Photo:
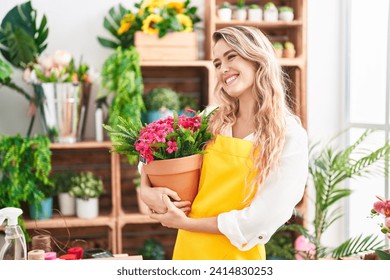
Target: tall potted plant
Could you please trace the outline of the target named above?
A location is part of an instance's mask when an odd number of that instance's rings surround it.
[[[330,248],[324,245],[322,239],[324,232],[337,220],[343,216],[339,208],[335,208],[338,202],[350,195],[352,191],[344,185],[347,179],[356,179],[372,174],[371,168],[385,159],[390,155],[390,143],[385,143],[384,145],[373,151],[361,148],[361,145],[372,132],[371,130],[367,130],[351,145],[343,149],[336,149],[330,142],[326,147],[322,148],[317,144],[312,146],[310,150],[310,160],[309,167],[310,181],[314,186],[315,190],[314,207],[315,207],[313,225],[315,231],[310,232],[301,226],[296,224],[284,226],[280,228],[281,231],[289,229],[304,235],[312,250],[313,254],[302,252],[302,257],[318,259],[328,257],[336,258],[347,257],[381,248],[382,241],[378,241],[377,236],[371,235],[363,237],[362,235],[350,238],[335,248]],[[376,171],[381,172],[387,175],[385,168],[376,168]]]
[[[21,208],[23,203],[27,203],[34,204],[46,197],[42,190],[41,186],[50,185],[51,160],[50,141],[46,136],[36,135],[33,137],[23,137],[19,135],[15,136],[0,136],[0,208],[9,207],[14,207]],[[28,237],[27,231],[26,236]]]
[[[173,116],[173,111],[179,110],[180,104],[179,95],[173,90],[169,88],[154,88],[145,94],[143,97],[146,109],[145,120],[148,124],[152,122],[170,115]]]

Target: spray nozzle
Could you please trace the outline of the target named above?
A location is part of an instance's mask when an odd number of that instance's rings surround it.
[[[19,208],[9,207],[5,207],[7,208],[0,209],[0,226],[4,221],[6,218],[8,221],[8,225],[17,225],[18,223],[18,217],[24,212]]]

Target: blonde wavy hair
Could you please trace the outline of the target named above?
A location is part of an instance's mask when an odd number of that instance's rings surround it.
[[[249,200],[268,175],[272,169],[276,167],[280,160],[285,140],[285,117],[288,115],[293,115],[286,103],[286,91],[285,80],[287,78],[277,60],[272,44],[260,30],[254,27],[238,26],[233,26],[217,30],[213,35],[213,40],[215,44],[222,39],[243,58],[256,64],[255,80],[253,84],[253,91],[256,101],[253,107],[253,120],[255,129],[254,134],[254,145],[252,150],[253,170],[256,174],[249,185],[249,191],[247,189],[245,203]],[[221,82],[219,80],[216,85],[215,92],[216,98],[219,104],[219,109],[214,114],[210,120],[210,130],[214,135],[219,134],[228,126],[233,125],[236,120],[239,107],[239,103],[238,99],[231,97],[223,90]]]

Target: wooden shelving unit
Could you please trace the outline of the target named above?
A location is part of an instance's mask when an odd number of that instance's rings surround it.
[[[165,228],[148,217],[138,212],[135,187],[133,181],[138,169],[128,164],[126,157],[108,151],[112,148],[110,141],[96,142],[91,141],[72,144],[51,144],[53,172],[66,171],[91,171],[102,178],[105,186],[105,193],[99,200],[99,217],[92,219],[81,219],[74,217],[62,217],[56,214],[52,219],[35,221],[25,219],[29,232],[33,233],[36,228],[48,229],[65,240],[69,237],[66,230],[68,228],[72,238],[87,239],[93,247],[103,247],[115,253],[137,254],[137,250],[141,248],[145,240],[151,238],[157,239],[162,242],[166,250],[167,258],[171,257],[177,231]],[[297,56],[292,59],[280,58],[280,64],[291,79],[289,95],[292,108],[301,118],[305,127],[307,123],[306,113],[306,0],[274,1],[275,5],[285,4],[293,7],[295,12],[295,20],[291,22],[278,22],[274,23],[242,21],[223,22],[218,19],[216,13],[217,7],[225,0],[205,0],[205,35],[204,50],[205,56],[203,60],[191,61],[149,61],[140,63],[146,92],[155,87],[169,87],[180,93],[194,96],[198,98],[202,108],[214,102],[213,93],[215,74],[211,59],[212,44],[211,35],[217,29],[233,25],[245,25],[258,27],[268,35],[286,38],[294,43],[297,50]],[[228,0],[234,5],[236,0]],[[264,5],[267,1],[261,1],[260,5]],[[247,5],[252,4],[247,1]],[[28,213],[23,217],[28,217]]]

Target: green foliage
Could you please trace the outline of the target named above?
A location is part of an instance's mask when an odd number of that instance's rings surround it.
[[[237,8],[240,9],[244,9],[245,7],[245,0],[237,0]]]
[[[127,48],[134,45],[134,32],[130,32],[119,35],[117,31],[120,27],[122,19],[129,11],[120,4],[116,7],[111,7],[108,14],[104,19],[103,23],[104,27],[114,38],[113,40],[100,37],[98,37],[98,40],[101,45],[108,48],[117,49],[118,47]]]
[[[278,9],[280,13],[283,12],[292,12],[294,11],[292,7],[286,6],[282,6],[278,8]]]
[[[266,253],[267,255],[267,259],[272,258],[279,258],[291,260],[295,259],[295,250],[293,244],[293,240],[292,235],[291,237],[289,233],[283,232],[278,232],[273,235],[269,242],[265,244]]]
[[[332,251],[332,257],[338,259],[342,257],[346,257],[355,255],[362,252],[366,252],[375,250],[381,248],[381,246],[382,240],[377,241],[379,237],[371,235],[363,238],[361,234],[359,236],[351,238],[346,241]]]
[[[5,136],[0,139],[0,208],[7,207],[15,207],[20,208],[22,202],[35,203],[46,197],[41,186],[51,186],[49,176],[51,169],[51,161],[50,140],[45,136],[37,135],[31,138],[18,136]]]
[[[10,77],[13,72],[11,67],[5,62],[1,59],[0,60],[0,84],[6,83],[8,79],[9,81],[10,79]]]
[[[274,49],[279,49],[283,50],[283,44],[279,42],[274,42],[273,45]]]
[[[379,257],[382,260],[390,260],[390,253],[379,250],[375,250],[375,252]]]
[[[173,90],[169,88],[154,88],[144,95],[143,98],[145,104],[146,110],[151,111],[157,111],[164,108],[166,109],[173,110],[179,110],[180,104],[179,95]]]
[[[72,196],[85,199],[92,198],[96,198],[100,196],[104,191],[104,186],[102,180],[95,175],[91,172],[82,172],[75,176],[72,176],[71,181],[72,186],[69,192]]]
[[[18,68],[24,69],[30,62],[34,62],[39,55],[46,49],[47,45],[46,41],[48,36],[47,20],[45,14],[42,18],[41,22],[38,25],[37,18],[37,11],[32,8],[31,1],[29,1],[16,6],[8,12],[1,22],[0,31],[0,50],[5,59]]]
[[[78,173],[72,172],[58,172],[60,173],[55,173],[50,177],[52,181],[57,193],[66,193],[70,191],[72,187],[72,180],[73,178],[78,176]]]
[[[223,8],[231,8],[231,4],[228,2],[223,2],[220,6],[221,10]]]
[[[183,110],[189,108],[196,111],[199,109],[199,103],[197,99],[191,96],[184,94],[180,94],[179,97],[180,109]]]
[[[295,49],[295,47],[293,43],[289,41],[288,41],[284,43],[284,48],[287,49]]]
[[[259,5],[255,4],[251,4],[250,6],[249,4],[249,9],[258,9],[261,7]]]
[[[141,112],[144,108],[142,96],[143,92],[143,83],[138,51],[133,47],[126,49],[118,47],[115,53],[105,60],[101,73],[103,90],[106,91],[100,98],[106,98],[109,94],[114,94],[109,110],[109,125],[113,126],[117,126],[120,117],[134,121],[139,120],[141,116]]]
[[[276,8],[275,4],[272,2],[268,2],[264,5],[263,9],[264,7],[264,11],[265,11],[271,8]]]
[[[317,145],[313,145],[310,150],[310,156],[309,173],[313,182],[316,192],[315,203],[314,232],[312,239],[315,243],[317,248],[323,250],[317,250],[316,257],[324,257],[327,251],[321,244],[321,239],[324,232],[337,220],[342,216],[341,209],[337,208],[333,209],[336,203],[342,199],[348,197],[352,191],[343,185],[347,179],[357,179],[361,177],[370,175],[374,173],[387,175],[387,170],[383,164],[383,160],[390,155],[390,144],[386,143],[381,147],[374,151],[360,148],[360,146],[373,131],[367,130],[359,137],[357,141],[343,150],[338,151],[332,147],[330,142],[325,148],[316,151]],[[354,253],[358,253],[358,250],[374,249],[376,244],[372,243],[372,238],[364,238],[351,239],[342,244],[342,247],[355,249]],[[349,250],[345,250],[340,249],[341,253],[352,252]]]
[[[145,241],[142,248],[137,253],[142,255],[144,260],[164,260],[165,258],[165,253],[163,245],[158,241],[153,239],[147,239],[149,240],[145,240]]]

